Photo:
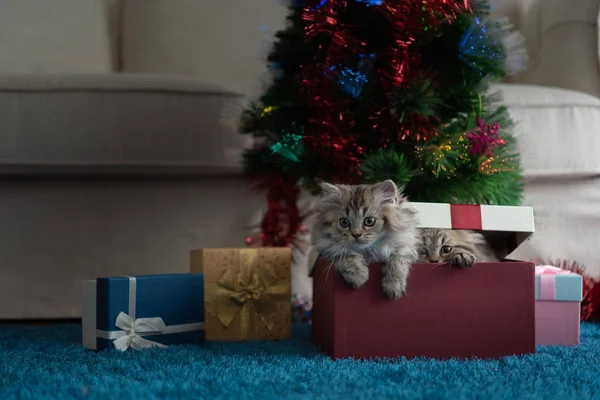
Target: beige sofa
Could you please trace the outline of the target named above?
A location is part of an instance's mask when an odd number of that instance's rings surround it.
[[[180,272],[187,271],[188,251],[194,247],[241,246],[249,233],[246,224],[260,220],[264,199],[250,191],[241,173],[240,153],[251,142],[236,133],[234,124],[244,103],[260,93],[265,83],[264,57],[276,30],[284,26],[285,3],[272,0],[213,2],[194,0],[3,0],[0,25],[0,318],[60,318],[80,316],[79,280],[96,276]],[[509,14],[530,41],[533,68],[510,84],[498,85],[519,124],[519,132],[528,182],[526,203],[535,205],[539,231],[515,256],[526,258],[542,255],[575,258],[587,263],[591,271],[600,274],[600,257],[595,250],[599,242],[592,230],[600,227],[600,164],[593,150],[600,147],[600,136],[595,133],[600,121],[597,33],[597,1],[577,0],[579,8],[559,0],[502,1],[497,12]],[[306,260],[300,257],[293,268],[293,291],[310,296],[311,288],[306,272]]]
[[[3,0],[0,15],[0,318],[53,318],[76,317],[80,314],[79,287],[80,279],[110,275],[186,272],[189,250],[196,247],[244,246],[248,219],[263,206],[263,198],[251,191],[241,173],[240,154],[249,141],[236,132],[235,124],[244,101],[260,92],[265,55],[274,31],[282,26],[286,8],[268,0],[219,2],[134,0],[123,2],[103,0]]]

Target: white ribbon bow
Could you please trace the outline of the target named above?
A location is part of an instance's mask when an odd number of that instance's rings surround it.
[[[139,335],[159,334],[165,332],[166,326],[161,317],[153,318],[141,318],[135,319],[121,311],[117,318],[115,325],[122,330],[122,335],[113,342],[114,347],[121,351],[125,351],[130,347],[134,350],[156,347],[163,348],[168,347],[163,344],[146,339]]]

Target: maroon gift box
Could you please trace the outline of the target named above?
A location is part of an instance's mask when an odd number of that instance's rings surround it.
[[[318,259],[312,271],[313,283],[312,335],[315,343],[332,358],[421,357],[446,359],[451,358],[488,358],[535,353],[535,264],[527,262],[478,263],[467,269],[451,268],[447,265],[413,264],[407,284],[407,294],[396,301],[389,300],[381,289],[381,265],[369,265],[369,281],[359,290],[351,289],[325,259]],[[509,252],[533,232],[533,212],[525,207],[503,207],[482,211],[486,206],[461,206],[427,203],[411,203],[419,212],[422,227],[437,227],[455,229],[477,229],[489,231],[506,243],[505,252]]]

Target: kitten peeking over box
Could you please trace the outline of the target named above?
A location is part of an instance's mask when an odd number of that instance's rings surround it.
[[[535,265],[528,262],[500,261],[534,232],[533,211],[530,207],[484,206],[408,202],[390,180],[373,185],[353,186],[322,184],[323,194],[317,210],[313,232],[313,244],[319,255],[311,272],[313,279],[313,339],[322,350],[334,358],[416,357],[449,358],[486,358],[520,354],[535,353]]]

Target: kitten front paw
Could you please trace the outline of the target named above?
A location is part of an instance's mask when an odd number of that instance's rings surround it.
[[[451,259],[450,260],[451,265],[463,268],[466,268],[471,266],[476,262],[475,258],[472,254],[468,253],[458,253],[454,255],[453,255]]]
[[[367,266],[363,268],[355,268],[348,270],[340,271],[343,278],[353,289],[358,289],[362,287],[368,280],[369,275]]]
[[[392,300],[396,300],[403,296],[406,292],[406,278],[404,279],[384,277],[382,280],[382,289],[385,295]]]
[[[339,260],[337,264],[337,269],[340,273],[348,285],[355,289],[362,287],[368,281],[369,275],[368,267],[363,257],[356,255],[349,255]]]

